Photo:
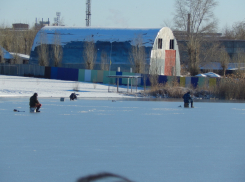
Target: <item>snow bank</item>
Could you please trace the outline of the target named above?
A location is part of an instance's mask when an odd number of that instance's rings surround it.
[[[120,97],[131,98],[123,94],[118,93],[114,93],[108,92],[108,85],[99,84],[93,83],[82,82],[66,81],[46,79],[34,78],[24,77],[10,76],[0,75],[0,97],[30,97],[33,93],[37,92],[40,97],[63,97],[68,98],[73,91],[73,87],[78,87],[80,91],[76,92],[79,96],[77,97],[98,98],[107,98]],[[115,87],[113,91],[116,91]],[[125,87],[120,87],[123,88],[125,89]]]

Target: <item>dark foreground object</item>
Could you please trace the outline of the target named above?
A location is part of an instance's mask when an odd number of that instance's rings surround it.
[[[96,180],[98,180],[108,178],[116,178],[118,181],[123,182],[132,182],[132,181],[126,178],[119,175],[114,174],[110,173],[98,173],[100,174],[91,175],[83,177],[78,179],[77,182],[96,182]]]
[[[14,109],[14,112],[26,112],[24,111],[20,111],[16,109]]]
[[[189,108],[189,103],[184,103],[184,108]],[[193,101],[191,101],[191,108],[194,108],[193,103]]]

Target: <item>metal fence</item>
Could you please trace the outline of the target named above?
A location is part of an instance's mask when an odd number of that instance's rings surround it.
[[[40,77],[44,77],[45,73],[45,68],[46,67],[37,65],[21,64],[17,64],[13,65],[9,64],[0,64],[0,74],[6,75],[21,76],[29,76]]]
[[[19,76],[38,77],[42,78],[62,80],[73,81],[88,82],[92,82],[104,84],[109,84],[108,92],[130,92],[134,90],[136,91],[138,86],[151,86],[150,75],[146,74],[145,75],[141,74],[124,72],[109,71],[97,70],[75,69],[70,68],[54,67],[46,67],[37,65],[23,64],[18,64],[14,65],[10,64],[0,64],[0,74],[7,75]],[[156,81],[161,84],[167,84],[177,83],[183,87],[188,87],[193,86],[194,88],[198,87],[207,86],[214,86],[219,83],[221,78],[214,78],[192,77],[176,77],[172,76],[158,75]],[[127,87],[128,81],[124,76],[137,76],[142,77],[132,84],[132,90],[131,87],[131,81],[130,83],[130,87],[131,88]],[[119,77],[119,83],[116,82],[116,78],[108,78],[109,74],[111,76]],[[126,86],[126,87],[122,87],[118,91],[117,84]]]

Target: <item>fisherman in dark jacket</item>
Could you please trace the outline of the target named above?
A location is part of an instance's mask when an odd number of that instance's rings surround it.
[[[70,96],[70,101],[73,100],[77,99],[77,97],[75,93],[72,93]]]
[[[38,94],[37,93],[33,93],[35,94],[31,97],[30,98],[30,103],[29,103],[31,111],[33,108],[33,112],[34,112],[36,108],[36,112],[41,112],[39,110],[42,105],[40,104],[37,98]]]
[[[183,98],[184,100],[184,107],[189,108],[189,103],[191,103],[191,107],[193,108],[194,107],[193,104],[193,100],[190,94],[190,92],[186,92],[188,93],[184,94]]]

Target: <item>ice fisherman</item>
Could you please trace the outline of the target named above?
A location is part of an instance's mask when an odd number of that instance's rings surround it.
[[[189,108],[189,103],[191,103],[191,107],[193,108],[194,107],[193,104],[193,100],[190,94],[190,92],[189,90],[186,94],[185,93],[183,97],[184,101],[184,106],[185,108]]]
[[[39,102],[37,98],[38,94],[36,93],[34,93],[33,96],[30,97],[30,101],[29,106],[30,104],[30,111],[32,112],[36,112],[34,111],[39,112],[41,112],[39,110],[41,107],[42,106]]]
[[[70,96],[70,101],[73,100],[77,99],[77,97],[75,93],[72,93]]]

